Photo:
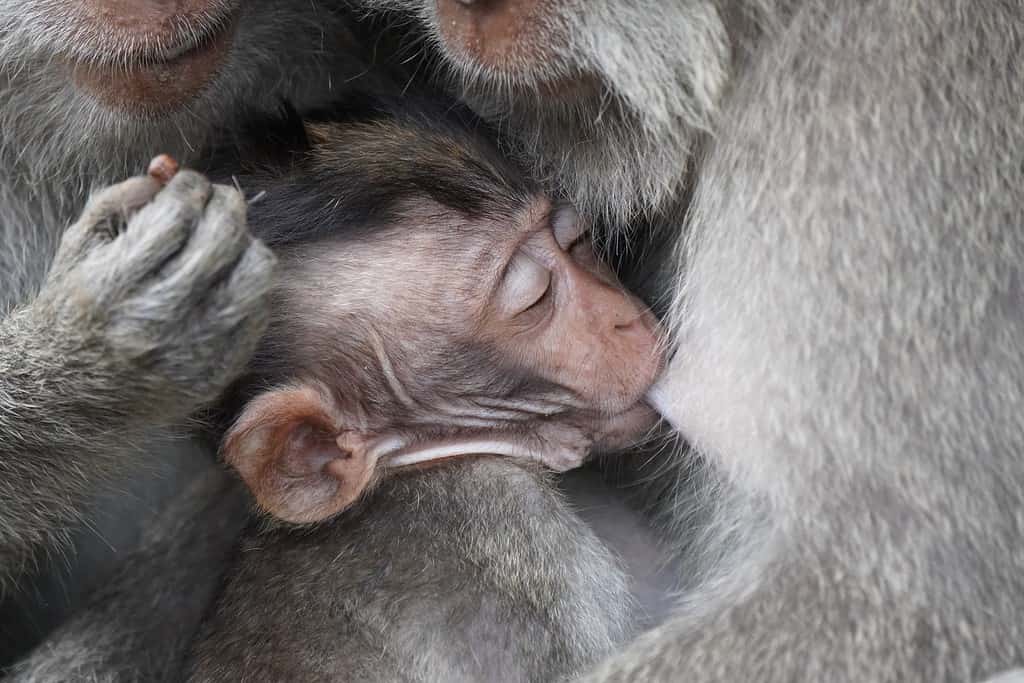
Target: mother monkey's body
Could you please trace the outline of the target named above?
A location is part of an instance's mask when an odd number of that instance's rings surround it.
[[[1024,412],[1024,230],[1024,76],[1021,72],[1024,11],[1017,3],[882,1],[865,4],[825,0],[743,3],[675,0],[642,8],[630,2],[440,2],[385,2],[417,12],[436,35],[467,102],[522,132],[523,149],[539,158],[537,171],[596,215],[614,219],[669,213],[692,163],[697,179],[680,247],[671,314],[678,351],[661,399],[668,415],[708,465],[717,503],[698,584],[674,619],[595,672],[593,680],[973,680],[1024,662]],[[696,158],[701,131],[712,133]]]

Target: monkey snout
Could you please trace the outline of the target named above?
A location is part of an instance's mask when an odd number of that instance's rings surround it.
[[[78,23],[84,23],[87,35],[92,36],[91,49],[97,59],[71,59],[73,82],[110,109],[158,114],[179,108],[196,96],[218,73],[233,41],[235,19],[238,12],[237,0],[179,0],[175,2],[128,0],[90,0],[83,10],[79,10]]]
[[[626,393],[634,400],[647,391],[656,380],[663,366],[662,349],[658,322],[650,311],[642,309],[631,318],[614,326],[613,330],[614,348],[618,349],[618,360],[615,364],[623,374]]]
[[[436,0],[438,28],[446,44],[455,52],[464,54],[479,62],[496,68],[541,59],[543,50],[537,38],[542,33],[537,29],[544,24],[543,17],[546,3],[541,0]]]

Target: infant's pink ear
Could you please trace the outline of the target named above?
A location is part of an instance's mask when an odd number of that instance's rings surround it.
[[[294,523],[313,523],[337,514],[352,504],[368,486],[373,476],[375,462],[344,425],[328,399],[312,386],[305,385],[270,390],[251,401],[226,436],[222,445],[223,459],[237,470],[263,509],[282,520]]]

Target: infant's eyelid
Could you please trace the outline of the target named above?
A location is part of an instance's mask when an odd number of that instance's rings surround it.
[[[515,316],[530,308],[543,298],[551,285],[552,275],[551,270],[523,251],[519,251],[513,258],[505,274],[505,280],[502,285],[502,295],[505,299],[504,303]]]

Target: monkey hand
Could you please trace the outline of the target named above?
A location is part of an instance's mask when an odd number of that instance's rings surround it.
[[[267,322],[266,300],[276,258],[247,232],[245,200],[235,188],[213,185],[199,173],[182,170],[163,186],[155,177],[137,177],[105,189],[91,198],[78,221],[66,232],[47,281],[29,311],[39,340],[46,340],[51,358],[64,367],[68,388],[99,408],[124,417],[167,422],[182,419],[205,402],[211,401],[243,370]]]

